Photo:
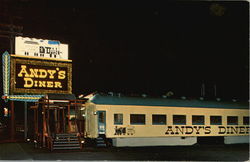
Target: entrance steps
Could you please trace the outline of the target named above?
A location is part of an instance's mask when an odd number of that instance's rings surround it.
[[[53,150],[80,150],[81,148],[81,144],[77,136],[77,134],[71,133],[62,133],[60,134],[56,134],[53,142]]]
[[[98,137],[97,139],[96,137],[96,146],[99,147],[106,147],[107,145],[105,141],[102,137]]]

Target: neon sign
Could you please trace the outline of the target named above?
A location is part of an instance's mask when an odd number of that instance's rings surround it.
[[[29,59],[25,58],[11,57],[11,67],[12,65],[11,72],[11,93],[23,93],[28,94],[33,93],[31,94],[60,93],[71,93],[72,89],[71,82],[72,76],[72,66],[71,62],[66,62],[52,61],[36,59]]]

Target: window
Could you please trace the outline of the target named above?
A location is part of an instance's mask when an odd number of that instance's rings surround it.
[[[117,125],[122,125],[123,123],[123,114],[114,114],[114,124]]]
[[[130,124],[134,124],[143,125],[145,124],[145,115],[143,114],[130,114]]]
[[[173,124],[176,125],[186,125],[186,115],[173,115]]]
[[[228,116],[227,119],[227,124],[230,125],[238,125],[238,117],[236,116]]]
[[[210,125],[222,125],[222,117],[220,116],[210,116]]]
[[[152,115],[152,124],[155,125],[165,125],[166,123],[166,115]]]
[[[249,125],[249,117],[244,116],[243,119],[243,125]]]
[[[193,115],[192,118],[192,124],[195,125],[204,125],[205,124],[204,117],[205,116]]]
[[[101,111],[99,112],[98,113],[98,122],[101,123],[105,123],[105,112]]]

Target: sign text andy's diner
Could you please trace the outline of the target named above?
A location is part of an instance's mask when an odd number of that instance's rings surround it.
[[[62,62],[42,60],[33,60],[20,58],[12,57],[11,64],[12,65],[11,72],[11,92],[14,93],[36,94],[37,93],[41,94],[50,93],[71,93],[72,89],[72,66],[71,62]]]

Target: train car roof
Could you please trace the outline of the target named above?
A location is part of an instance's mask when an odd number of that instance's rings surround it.
[[[215,108],[236,109],[249,109],[249,105],[248,102],[244,103],[240,102],[232,102],[214,101],[210,101],[192,100],[184,99],[186,100],[180,99],[172,99],[158,98],[154,98],[144,97],[146,98],[138,97],[128,97],[120,96],[122,97],[116,96],[110,96],[97,94],[95,95],[89,99],[89,102],[91,102],[98,105],[123,105],[152,106],[158,106],[179,107],[187,107],[208,108]]]

